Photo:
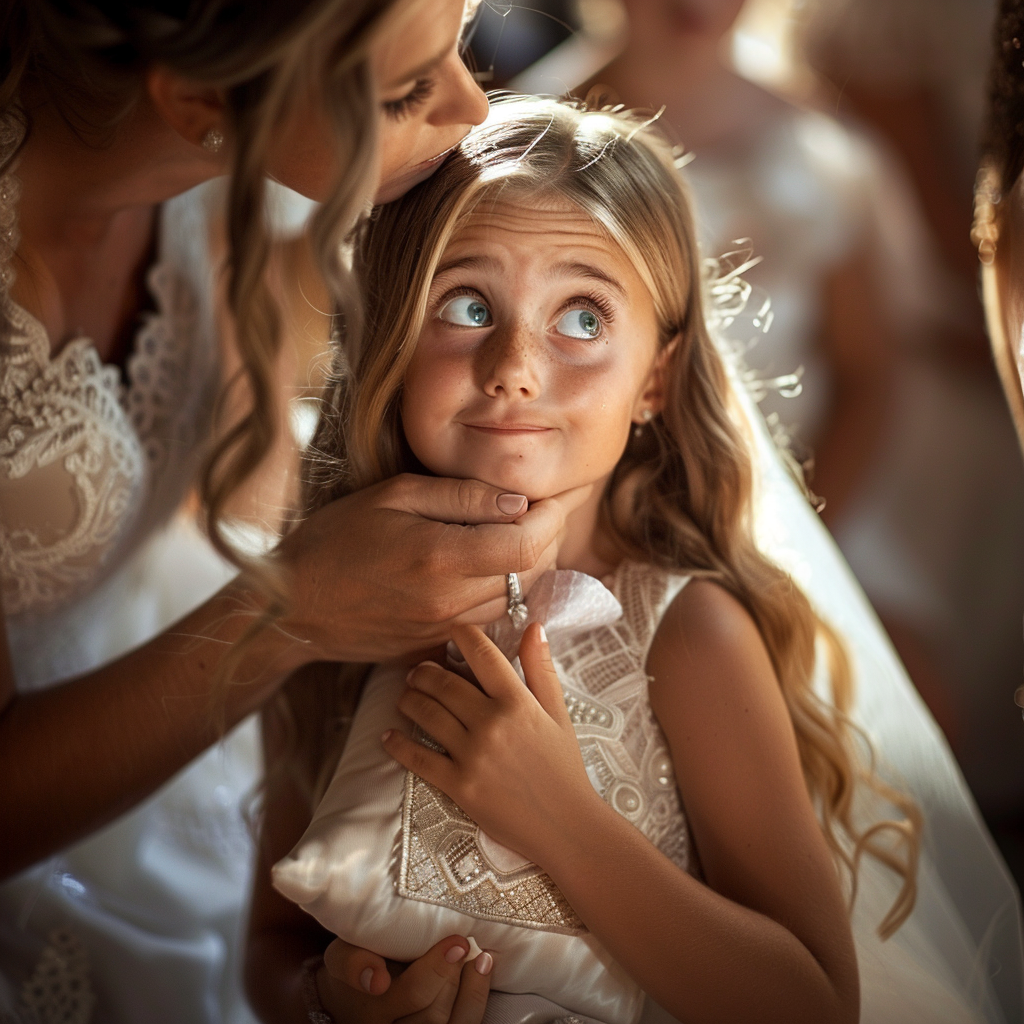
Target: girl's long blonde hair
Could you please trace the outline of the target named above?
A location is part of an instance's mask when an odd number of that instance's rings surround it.
[[[272,376],[282,342],[280,316],[264,277],[271,245],[265,220],[267,164],[270,145],[299,102],[322,97],[337,159],[337,186],[311,222],[311,240],[320,270],[351,336],[358,337],[362,314],[357,292],[341,259],[342,242],[370,198],[375,162],[378,107],[370,65],[370,45],[398,10],[417,0],[265,0],[256,7],[233,0],[51,0],[8,0],[0,13],[0,127],[7,138],[20,136],[22,146],[32,130],[32,102],[52,103],[68,125],[86,142],[102,147],[142,94],[145,69],[160,64],[192,80],[224,92],[226,129],[233,156],[228,197],[227,295],[242,365],[240,377],[231,384],[247,389],[247,413],[211,447],[199,486],[214,545],[237,565],[245,561],[222,532],[222,517],[232,495],[256,471],[273,444],[275,429]],[[12,326],[0,315],[0,356]],[[0,174],[6,172],[17,157],[16,149],[0,160]]]
[[[795,729],[806,783],[820,813],[824,834],[837,860],[848,869],[854,891],[860,856],[872,853],[902,878],[902,890],[878,930],[887,937],[907,918],[914,904],[920,817],[914,805],[864,765],[848,714],[852,701],[850,665],[842,646],[790,577],[761,553],[752,537],[752,447],[741,426],[723,358],[709,333],[705,313],[705,287],[688,199],[670,147],[643,119],[618,111],[591,111],[576,103],[511,98],[495,104],[488,122],[469,136],[441,170],[402,199],[379,209],[364,230],[356,262],[366,309],[366,331],[337,349],[326,405],[312,447],[307,497],[310,508],[417,466],[403,438],[400,416],[402,381],[425,318],[429,286],[448,242],[477,204],[497,196],[524,201],[558,198],[586,211],[618,244],[641,275],[653,297],[663,347],[675,343],[669,358],[665,410],[628,444],[607,489],[602,510],[603,526],[625,556],[714,580],[736,597],[753,617],[765,642]],[[900,819],[861,826],[855,798],[866,790],[898,809]],[[819,699],[812,684],[819,640],[827,656],[833,699]]]

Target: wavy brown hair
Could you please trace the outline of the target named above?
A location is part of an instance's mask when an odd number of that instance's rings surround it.
[[[230,386],[244,388],[248,411],[211,446],[199,486],[214,546],[237,564],[253,564],[238,554],[221,530],[227,501],[263,462],[275,438],[272,373],[282,342],[280,316],[265,279],[270,245],[265,218],[268,149],[298,100],[312,95],[323,100],[337,155],[337,186],[311,222],[311,242],[321,272],[351,337],[359,335],[361,315],[357,292],[341,259],[342,242],[368,201],[376,149],[377,101],[370,66],[370,45],[397,9],[417,0],[265,0],[256,6],[235,0],[5,0],[0,11],[0,123],[8,137],[30,137],[34,104],[50,103],[84,142],[103,146],[142,95],[145,69],[157,64],[224,93],[227,135],[233,159],[227,203],[227,295],[243,369]],[[16,149],[0,161],[1,174],[17,159]],[[10,324],[0,322],[0,345],[9,334]]]
[[[843,646],[790,577],[761,553],[752,537],[752,445],[744,430],[723,357],[708,331],[705,313],[706,277],[702,272],[688,199],[670,147],[643,119],[617,111],[592,111],[576,103],[510,98],[496,104],[486,125],[472,133],[434,178],[378,211],[363,231],[357,262],[367,316],[364,336],[350,339],[336,350],[328,400],[314,441],[307,496],[310,509],[401,472],[418,468],[402,434],[400,411],[403,378],[426,315],[429,286],[449,241],[477,205],[500,194],[506,200],[558,199],[574,204],[605,229],[632,262],[653,296],[662,347],[675,343],[669,358],[666,407],[638,437],[631,437],[604,496],[601,525],[623,555],[718,582],[741,602],[756,622],[766,646],[795,730],[805,779],[833,855],[848,871],[854,893],[859,859],[866,853],[878,858],[902,878],[902,889],[878,930],[887,937],[906,919],[914,905],[921,816],[911,801],[885,783],[871,768],[848,716],[852,700],[851,670]],[[819,698],[812,683],[819,643],[825,653],[831,680],[831,701]],[[897,810],[899,819],[864,822],[864,794],[872,794]]]

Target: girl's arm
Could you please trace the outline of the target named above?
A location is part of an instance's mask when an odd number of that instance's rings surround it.
[[[293,610],[277,628],[267,629],[249,649],[230,686],[214,691],[220,657],[248,626],[259,601],[243,583],[234,582],[150,643],[95,671],[40,692],[17,694],[4,631],[0,627],[0,878],[9,876],[100,828],[145,798],[220,736],[220,727],[229,728],[261,705],[291,670],[312,660],[372,661],[442,644],[459,616],[485,622],[501,613],[507,600],[503,572],[529,570],[530,579],[553,561],[558,534],[578,495],[538,503],[517,520],[497,506],[500,490],[473,482],[404,476],[332,503],[303,522],[282,544],[282,557],[293,581]]]
[[[308,1024],[309,1000],[304,990],[303,962],[324,953],[325,965],[318,968],[315,978],[318,999],[337,1024],[389,1024],[401,1018],[404,1024],[430,1020],[431,1024],[479,1024],[486,1005],[490,976],[479,971],[488,961],[462,962],[469,945],[464,937],[448,936],[392,981],[383,958],[336,940],[309,915],[276,892],[271,885],[271,865],[289,853],[310,823],[308,803],[292,777],[281,770],[288,732],[276,707],[267,707],[261,717],[267,775],[245,964],[246,987],[251,1006],[266,1024]],[[302,671],[301,676],[326,670],[337,677],[337,666],[312,666]],[[316,682],[311,678],[295,678],[289,686]]]
[[[384,742],[397,759],[444,790],[492,836],[544,867],[588,927],[651,996],[682,1022],[746,1021],[820,1024],[858,1020],[858,976],[848,917],[837,875],[803,780],[792,726],[766,651],[752,620],[735,600],[715,584],[695,581],[683,590],[663,620],[649,657],[652,704],[667,737],[706,884],[679,870],[595,793],[586,775],[554,670],[536,626],[526,632],[520,654],[532,693],[525,688],[482,633],[460,628],[456,639],[487,693],[434,666],[417,668],[399,707],[449,751],[451,760],[394,733]]]

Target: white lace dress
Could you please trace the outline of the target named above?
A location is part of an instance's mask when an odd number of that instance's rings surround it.
[[[195,530],[174,515],[194,477],[209,428],[220,368],[211,301],[212,272],[207,251],[210,188],[200,188],[165,203],[160,220],[158,260],[147,277],[155,306],[138,333],[124,384],[118,368],[103,365],[88,338],[75,338],[53,358],[43,326],[9,299],[10,261],[16,245],[17,180],[0,180],[0,256],[4,270],[0,298],[16,330],[0,360],[0,579],[18,692],[37,690],[100,665],[151,637],[224,584],[229,572]],[[251,874],[251,842],[240,810],[258,770],[255,724],[250,721],[183,771],[147,802],[92,836],[0,886],[0,1019],[37,1024],[104,1024],[250,1021],[238,984],[237,941]]]

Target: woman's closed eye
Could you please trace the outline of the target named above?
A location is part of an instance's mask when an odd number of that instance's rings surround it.
[[[490,309],[484,301],[477,295],[460,295],[451,299],[443,305],[438,314],[440,320],[459,326],[475,328],[492,326],[493,320]]]
[[[395,120],[399,120],[412,112],[430,97],[435,87],[434,78],[422,78],[417,80],[410,91],[397,99],[384,101],[382,105],[387,116]]]

